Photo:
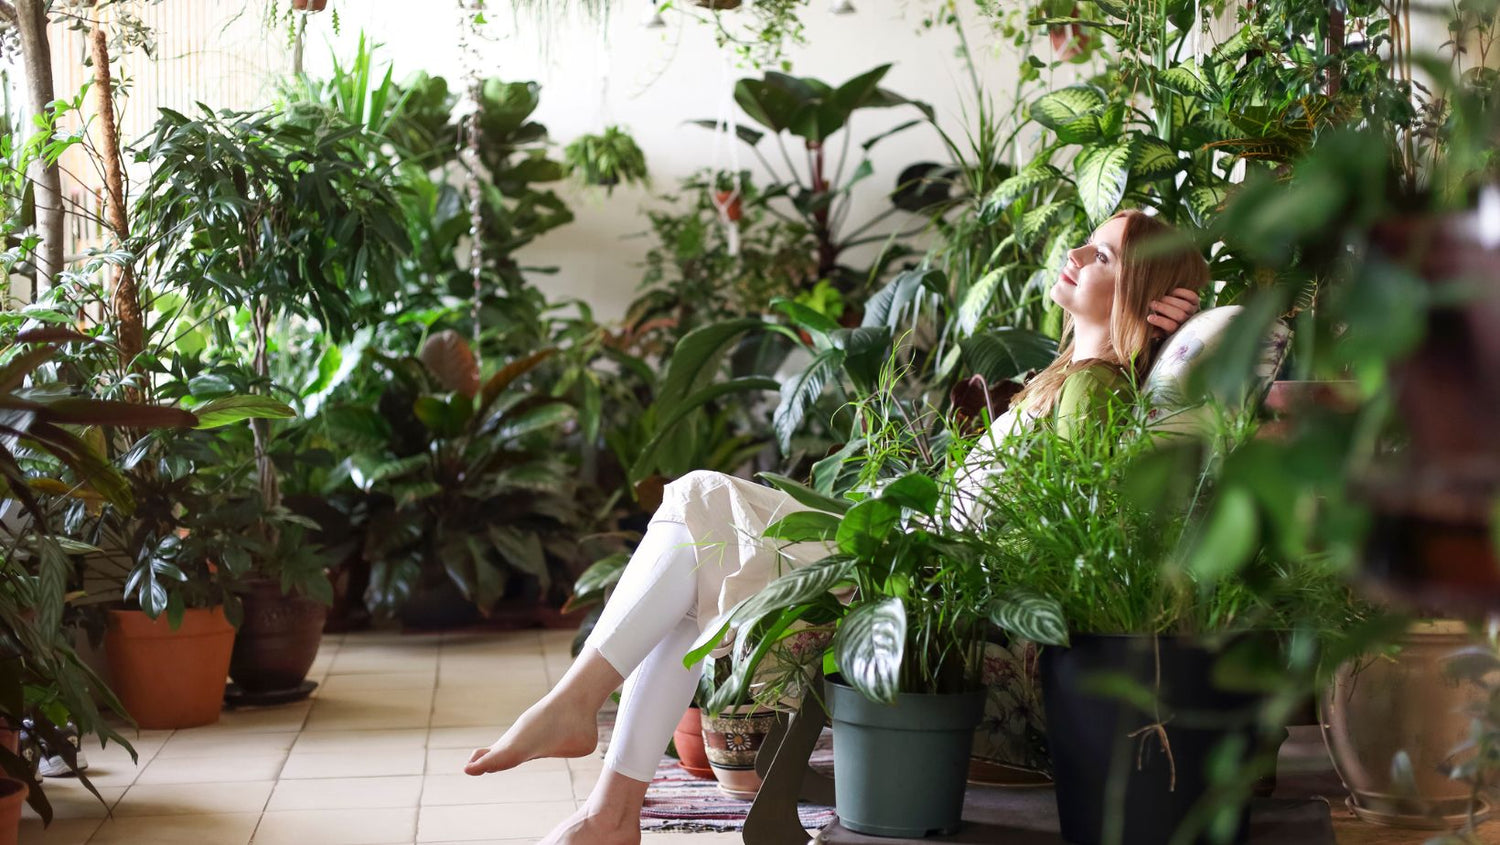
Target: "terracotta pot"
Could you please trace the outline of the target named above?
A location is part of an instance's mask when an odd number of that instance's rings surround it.
[[[19,841],[19,827],[23,808],[29,793],[29,786],[21,781],[8,778],[0,778],[0,845],[16,845]]]
[[[673,733],[673,744],[678,754],[681,767],[690,774],[702,779],[713,779],[715,775],[705,751],[702,714],[698,707],[690,707],[684,714]]]
[[[1456,761],[1453,750],[1469,738],[1471,727],[1470,709],[1487,701],[1487,691],[1470,681],[1455,679],[1444,670],[1444,658],[1471,643],[1462,622],[1437,622],[1414,626],[1403,639],[1403,650],[1393,659],[1373,656],[1341,666],[1323,700],[1323,733],[1337,771],[1350,793],[1349,806],[1364,821],[1385,825],[1431,829],[1456,828],[1466,821],[1470,798],[1470,784],[1449,778],[1447,768]],[[1392,760],[1403,750],[1411,758],[1415,795],[1394,782]]]
[[[202,726],[219,720],[236,630],[225,619],[221,608],[187,610],[180,628],[172,631],[165,615],[151,621],[142,611],[110,610],[105,645],[112,687],[127,712],[142,729],[172,729]]]
[[[761,779],[755,769],[756,756],[776,721],[774,712],[750,705],[725,710],[717,716],[702,713],[702,732],[705,749],[710,765],[719,782],[719,791],[729,797],[744,800],[753,800],[761,785]]]
[[[1091,38],[1083,27],[1077,24],[1049,26],[1049,39],[1060,60],[1066,61],[1082,53],[1083,49],[1090,43]],[[1069,15],[1075,17],[1080,14],[1080,7],[1075,5]]]
[[[314,12],[325,10],[328,0],[292,0],[292,5],[294,9],[303,11]]]
[[[743,215],[742,197],[737,191],[716,191],[716,207],[722,209],[726,218],[731,222],[737,222],[741,220]]]
[[[251,582],[243,598],[244,618],[235,640],[229,671],[231,678],[246,692],[259,693],[297,688],[302,683],[317,655],[328,610],[326,605],[307,597],[284,595],[276,582],[264,578]]]

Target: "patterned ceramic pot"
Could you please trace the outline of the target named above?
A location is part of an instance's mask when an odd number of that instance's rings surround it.
[[[761,785],[761,779],[755,769],[756,756],[776,722],[775,712],[750,705],[727,709],[714,717],[704,712],[702,716],[704,746],[711,767],[719,782],[719,791],[729,797],[753,801]]]

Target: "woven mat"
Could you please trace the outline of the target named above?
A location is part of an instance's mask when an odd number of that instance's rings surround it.
[[[718,791],[716,780],[698,778],[683,769],[675,758],[663,755],[648,791],[641,816],[641,830],[646,831],[721,832],[742,830],[752,802],[727,797]],[[804,829],[820,829],[835,820],[834,808],[803,803],[797,808]],[[833,758],[830,732],[826,730],[810,761],[816,768],[831,771]],[[601,740],[607,740],[612,732],[615,708],[608,705],[600,715]]]

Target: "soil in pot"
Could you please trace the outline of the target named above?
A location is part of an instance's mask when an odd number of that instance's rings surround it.
[[[984,710],[985,690],[946,695],[899,694],[892,705],[876,704],[834,677],[825,682],[827,701],[834,726],[835,788],[838,817],[843,826],[858,833],[894,837],[918,837],[956,832],[960,828],[975,728]]]
[[[684,714],[673,733],[673,743],[678,755],[680,765],[685,771],[701,779],[713,779],[715,775],[708,758],[705,747],[701,709],[691,706]]]
[[[16,845],[19,841],[19,829],[22,813],[29,791],[29,786],[18,780],[0,777],[0,845]]]
[[[1070,649],[1048,648],[1042,654],[1042,681],[1062,838],[1076,845],[1100,845],[1110,824],[1123,824],[1123,841],[1132,845],[1165,845],[1209,788],[1208,762],[1222,742],[1242,736],[1248,758],[1254,748],[1256,714],[1262,699],[1258,695],[1220,689],[1213,684],[1213,664],[1219,655],[1182,638],[1168,637],[1075,635]],[[1161,713],[1146,713],[1120,699],[1088,691],[1094,677],[1122,674],[1147,690],[1157,690]],[[1248,808],[1241,813],[1235,842],[1244,843],[1248,833]]]
[[[317,656],[328,607],[320,602],[300,595],[286,596],[276,582],[262,579],[252,582],[243,597],[244,618],[235,641],[229,672],[232,679],[245,693],[258,694],[299,688]]]
[[[755,768],[756,757],[775,724],[776,717],[773,712],[750,705],[727,709],[716,716],[702,713],[702,736],[706,754],[714,776],[718,779],[720,792],[729,797],[745,800],[754,800],[762,781]]]
[[[188,609],[178,630],[171,629],[165,614],[153,621],[140,611],[110,610],[105,642],[111,685],[127,712],[142,729],[172,729],[202,726],[219,720],[235,634],[220,607],[209,609]]]

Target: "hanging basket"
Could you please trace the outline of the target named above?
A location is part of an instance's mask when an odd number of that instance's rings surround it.
[[[324,10],[327,6],[328,0],[292,0],[292,6],[294,10],[308,12],[319,12]]]

